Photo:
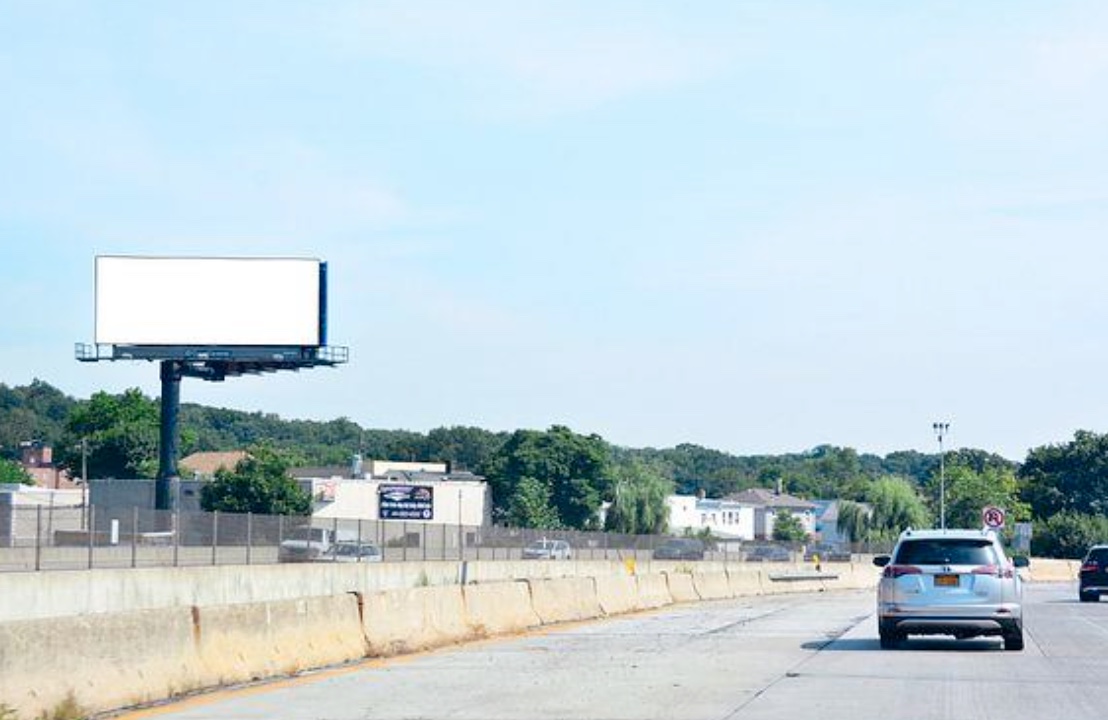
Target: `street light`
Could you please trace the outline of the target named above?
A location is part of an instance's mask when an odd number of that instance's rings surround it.
[[[939,446],[940,464],[940,529],[946,530],[945,512],[946,514],[945,491],[945,468],[943,450],[943,442],[944,436],[949,432],[950,422],[934,422],[933,429],[937,438]]]

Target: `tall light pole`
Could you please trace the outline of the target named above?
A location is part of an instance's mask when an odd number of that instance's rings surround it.
[[[945,491],[945,466],[943,448],[943,444],[944,436],[949,432],[950,422],[933,422],[933,429],[935,433],[939,444],[940,476],[940,529],[946,530],[946,525],[945,516],[946,512]]]

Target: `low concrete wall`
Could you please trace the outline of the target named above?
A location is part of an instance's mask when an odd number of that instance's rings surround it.
[[[1037,559],[1033,559],[1024,575],[1032,582],[1060,582],[1075,581],[1078,577],[1078,573],[1081,563],[1077,560]]]
[[[540,579],[528,581],[531,593],[532,606],[544,625],[602,617],[604,615],[597,596],[594,578],[578,578]]]
[[[713,600],[733,597],[726,572],[722,571],[712,572],[694,572],[692,578],[695,591],[701,600]]]
[[[693,576],[691,572],[667,571],[665,576],[669,593],[673,601],[678,603],[685,602],[695,602],[700,600],[693,583]]]
[[[463,593],[467,618],[474,635],[480,637],[517,632],[540,626],[542,622],[532,606],[530,589],[526,581],[510,582],[463,586]]]
[[[638,584],[635,577],[625,574],[595,578],[597,600],[603,613],[607,615],[617,615],[644,609],[638,595]]]
[[[466,613],[466,603],[461,586],[440,586],[378,592],[365,596],[362,622],[370,655],[378,656],[407,653],[468,639],[474,636],[475,632]]]
[[[460,564],[434,564],[403,569],[382,566],[237,568],[237,581],[223,568],[183,569],[172,589],[133,588],[136,579],[159,580],[166,571],[107,573],[108,578],[70,577],[67,582],[96,592],[96,601],[77,606],[108,608],[107,588],[139,593],[131,604],[167,602],[180,597],[208,600],[208,604],[182,603],[177,606],[0,622],[0,701],[24,718],[47,714],[70,697],[87,712],[99,712],[167,698],[185,691],[289,673],[374,656],[408,652],[486,636],[520,631],[546,624],[594,618],[689,601],[804,588],[796,583],[778,586],[763,577],[767,569],[709,564],[695,573],[668,566],[668,571],[631,575],[622,563],[585,564],[582,576],[547,577],[463,585],[446,581],[460,571]],[[863,567],[857,575],[850,573],[806,587],[807,591],[862,586],[876,581],[877,573]],[[320,591],[321,595],[218,604],[218,598]],[[571,563],[541,563],[542,572],[556,575],[575,565]],[[187,589],[182,577],[198,584],[211,580],[220,587]],[[23,574],[24,581],[64,584],[53,573],[45,581]],[[377,585],[410,582],[418,586],[377,589]],[[292,588],[275,587],[283,580]]]

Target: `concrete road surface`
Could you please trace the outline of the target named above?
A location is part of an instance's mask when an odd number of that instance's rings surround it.
[[[498,639],[411,657],[371,662],[270,684],[220,691],[172,705],[130,713],[125,718],[156,717],[175,720],[554,720],[619,720],[830,719],[977,720],[987,718],[1099,718],[1105,715],[1104,678],[1108,677],[1108,602],[1082,605],[1072,584],[1027,587],[1026,650],[1006,653],[998,639],[913,638],[902,649],[883,651],[878,646],[871,591],[722,601],[551,629],[522,637]]]

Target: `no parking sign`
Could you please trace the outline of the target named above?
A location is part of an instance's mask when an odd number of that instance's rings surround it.
[[[1004,527],[1005,523],[1005,511],[999,507],[993,506],[986,506],[982,512],[982,519],[985,526],[993,530],[998,530]]]

